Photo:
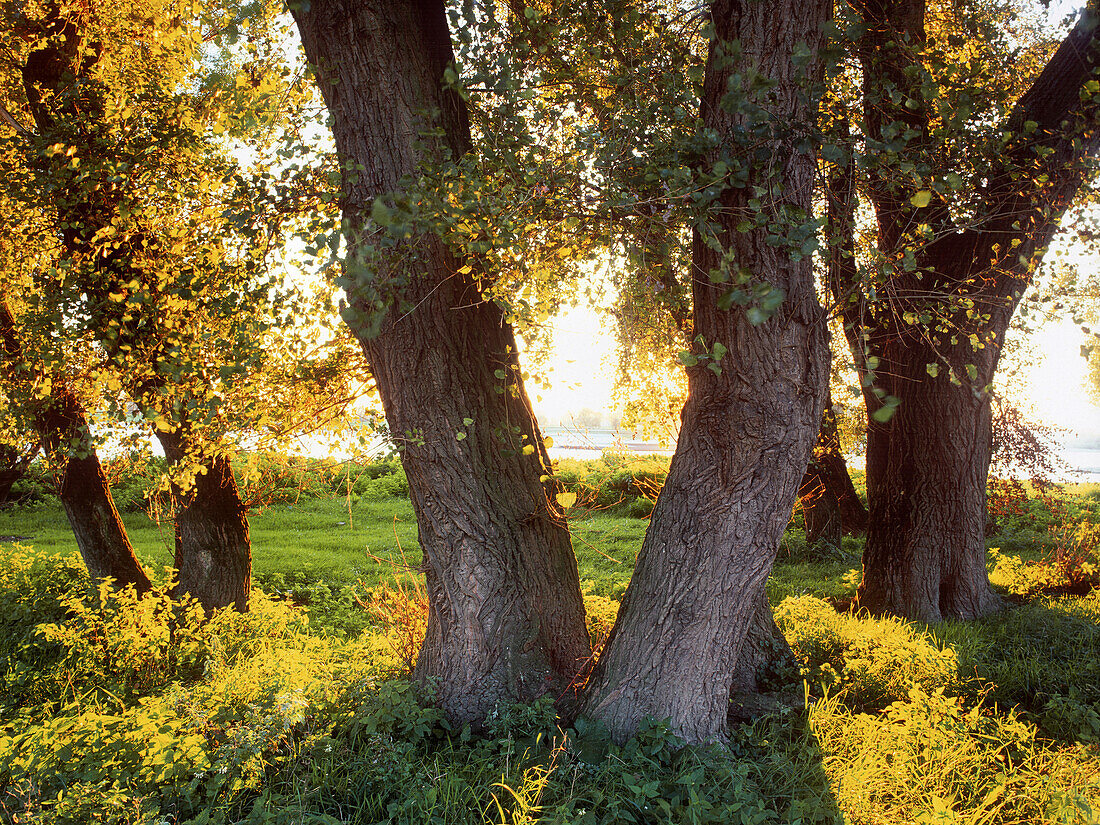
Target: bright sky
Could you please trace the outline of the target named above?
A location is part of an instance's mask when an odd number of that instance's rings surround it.
[[[555,424],[569,425],[569,415],[586,407],[605,412],[614,411],[612,396],[616,358],[616,345],[613,332],[595,309],[579,306],[566,311],[555,323],[554,350],[550,360],[548,378],[550,389],[544,390],[534,385],[528,387],[537,413],[545,415]],[[1034,341],[1035,361],[1022,370],[1019,381],[1010,388],[1018,399],[1031,406],[1039,420],[1087,438],[1100,438],[1100,408],[1091,401],[1085,386],[1087,366],[1079,351],[1084,338],[1079,328],[1066,320],[1049,322],[1036,335]]]
[[[1087,364],[1080,352],[1084,337],[1080,329],[1069,320],[1047,324],[1036,335],[1036,347],[1039,357],[1023,374],[1023,385],[1018,388],[1020,397],[1031,401],[1038,416],[1048,424],[1076,432],[1078,436],[1100,438],[1100,407],[1091,402],[1085,383]]]
[[[603,320],[595,309],[583,304],[569,309],[554,321],[554,348],[546,378],[550,389],[542,389],[534,384],[528,388],[537,414],[544,415],[554,424],[570,425],[569,415],[586,408],[609,413],[614,411],[612,399],[616,359],[616,344],[613,331]]]

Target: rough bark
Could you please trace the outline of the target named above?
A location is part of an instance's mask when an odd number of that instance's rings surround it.
[[[399,442],[422,546],[429,605],[428,630],[414,673],[421,682],[438,680],[438,701],[454,721],[478,724],[502,702],[529,700],[546,693],[565,695],[590,656],[579,578],[567,528],[554,498],[548,458],[521,379],[514,334],[501,309],[481,297],[476,260],[461,258],[430,231],[417,232],[381,256],[371,249],[387,241],[369,218],[375,198],[399,191],[402,177],[449,156],[457,160],[472,148],[465,104],[457,93],[442,88],[443,73],[453,57],[443,2],[356,3],[349,0],[313,0],[293,12],[332,119],[335,141],[343,163],[358,169],[344,178],[344,214],[350,242],[345,274],[350,306],[346,315],[371,364],[391,433]]]
[[[173,463],[195,462],[199,468],[190,487],[185,490],[174,487],[176,532],[175,564],[178,578],[175,593],[191,595],[199,601],[207,613],[229,605],[242,612],[247,610],[251,579],[251,550],[248,519],[232,471],[230,459],[220,454],[209,457],[195,456],[195,447],[180,428],[169,432],[158,432],[157,436],[168,459]]]
[[[133,585],[140,593],[149,590],[151,583],[137,559],[113,500],[107,480],[90,439],[85,411],[71,390],[55,384],[51,395],[37,399],[34,387],[41,383],[37,370],[25,355],[13,317],[6,303],[0,299],[0,365],[6,382],[26,400],[26,412],[47,454],[56,465],[62,467],[59,497],[73,530],[78,549],[91,575],[98,579],[111,577],[117,586]]]
[[[1011,138],[989,174],[981,206],[957,228],[946,203],[937,196],[920,208],[913,203],[914,188],[900,177],[874,170],[868,177],[868,193],[877,215],[879,254],[897,260],[906,248],[914,250],[914,267],[899,267],[874,297],[860,291],[852,261],[839,266],[832,280],[857,362],[874,380],[865,393],[869,416],[867,475],[870,519],[858,604],[869,609],[926,621],[977,617],[998,609],[1000,602],[988,585],[983,534],[991,433],[989,388],[1011,316],[1064,213],[1089,172],[1083,161],[1100,146],[1097,99],[1082,88],[1095,74],[1097,20],[1092,4],[1017,106],[1004,126]],[[925,38],[923,0],[852,4],[868,24],[856,47],[863,66],[866,132],[879,139],[892,122],[903,122],[916,137],[907,148],[917,156],[934,157],[937,148],[914,66]],[[928,295],[940,295],[948,334],[905,324],[904,317],[928,308]],[[852,181],[849,173],[829,202],[851,226]],[[872,418],[883,402],[876,389],[902,400],[893,417],[885,424]],[[933,241],[916,240],[907,234],[920,224],[931,228]]]
[[[744,683],[753,664],[743,660],[744,642],[759,614],[763,589],[815,438],[824,400],[828,355],[825,317],[816,299],[809,259],[794,261],[788,249],[766,243],[764,229],[737,230],[743,214],[751,214],[754,184],[768,193],[763,209],[809,216],[814,174],[813,155],[797,137],[797,125],[813,123],[815,108],[804,87],[820,69],[821,28],[831,9],[828,2],[774,4],[715,2],[710,13],[715,30],[703,89],[702,124],[720,137],[707,159],[746,165],[750,184],[725,188],[714,212],[720,246],[757,279],[783,289],[787,297],[767,321],[753,326],[743,308],[719,309],[719,298],[730,286],[712,283],[707,274],[719,266],[721,255],[696,234],[693,253],[694,330],[708,348],[719,342],[727,348],[719,375],[702,364],[689,368],[689,390],[677,447],[616,623],[590,683],[584,713],[601,720],[618,740],[630,736],[645,716],[671,720],[673,730],[690,743],[719,740],[725,737],[731,689]],[[764,123],[750,121],[752,110],[720,105],[735,72],[746,67],[723,58],[724,45],[738,40],[751,67],[772,81]],[[755,127],[756,147],[766,143],[768,150],[739,153],[739,138]],[[805,62],[791,59],[797,43],[808,43],[811,55]]]

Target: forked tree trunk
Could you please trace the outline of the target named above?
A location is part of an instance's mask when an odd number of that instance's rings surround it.
[[[428,631],[414,673],[421,682],[438,681],[438,701],[454,722],[479,724],[501,703],[566,694],[590,655],[576,564],[567,528],[553,495],[549,461],[521,379],[514,335],[500,307],[483,299],[477,282],[476,260],[459,258],[429,229],[422,229],[380,254],[378,247],[392,242],[370,220],[374,199],[398,191],[403,176],[416,174],[420,164],[460,158],[471,149],[465,102],[455,91],[442,89],[443,72],[454,59],[442,0],[361,3],[350,0],[315,0],[292,11],[331,115],[336,145],[344,168],[355,168],[344,179],[344,213],[350,245],[344,280],[351,304],[345,317],[367,353],[392,435],[399,444],[419,529],[429,601]]]
[[[828,360],[825,318],[816,298],[809,258],[794,260],[788,248],[765,240],[768,229],[739,227],[743,216],[762,209],[809,216],[815,160],[796,130],[815,121],[809,86],[819,75],[821,31],[832,5],[827,2],[740,3],[723,0],[712,5],[711,18],[716,32],[707,65],[702,104],[702,125],[720,138],[707,159],[747,171],[750,180],[738,189],[730,182],[716,205],[715,240],[735,260],[734,268],[785,292],[785,301],[768,320],[753,326],[743,308],[719,309],[719,299],[733,284],[712,282],[708,275],[720,269],[722,256],[697,233],[693,251],[693,298],[697,356],[719,343],[727,348],[719,375],[701,363],[689,369],[689,390],[677,447],[616,623],[590,683],[584,713],[602,721],[617,740],[631,736],[645,716],[671,720],[673,731],[690,743],[724,739],[732,690],[747,685],[760,657],[745,650],[746,637],[761,621],[764,587],[816,435],[824,399]],[[753,69],[772,81],[767,100],[752,100],[768,112],[752,122],[753,106],[721,105],[736,71],[752,77]],[[798,44],[809,44],[809,57],[803,61],[793,59]],[[735,41],[743,50],[741,61],[723,52]],[[740,140],[750,133],[755,146],[747,150]],[[750,204],[763,190],[765,206]]]
[[[149,590],[152,585],[137,559],[113,500],[107,480],[89,436],[87,419],[82,405],[72,392],[55,384],[53,395],[44,399],[34,399],[34,385],[40,383],[35,369],[28,363],[11,313],[6,303],[0,298],[0,369],[17,394],[32,396],[26,401],[29,417],[48,456],[63,467],[59,493],[59,497],[73,530],[78,549],[91,575],[96,579],[112,578],[118,586],[133,585],[140,593]]]
[[[988,583],[984,537],[991,431],[989,390],[1011,316],[1062,217],[1092,169],[1086,161],[1100,146],[1100,100],[1086,84],[1095,82],[1100,26],[1092,3],[1003,124],[1004,143],[984,174],[981,202],[965,209],[965,225],[957,225],[945,196],[924,189],[919,197],[912,179],[880,165],[868,173],[868,193],[878,219],[878,250],[885,260],[903,262],[873,294],[864,293],[849,250],[847,263],[833,267],[831,283],[842,310],[855,359],[875,383],[864,392],[869,415],[867,478],[871,515],[858,603],[868,609],[926,621],[975,618],[997,610],[1001,603]],[[898,122],[910,133],[908,162],[928,163],[933,170],[924,179],[936,179],[941,148],[918,62],[926,39],[924,0],[893,0],[883,3],[852,3],[865,20],[855,47],[863,67],[865,131],[875,140],[898,134]],[[855,205],[850,171],[830,184],[830,216],[851,235]],[[872,419],[883,403],[878,392],[901,399],[894,416],[883,424]]]
[[[211,458],[199,459],[203,472],[196,473],[192,486],[185,490],[174,488],[176,533],[175,564],[178,575],[177,593],[189,594],[200,602],[207,613],[230,605],[239,611],[247,611],[251,580],[251,550],[248,520],[228,458],[220,454]],[[177,430],[168,433],[158,432],[157,436],[169,461],[175,464],[196,459],[188,454],[189,444],[185,435]]]

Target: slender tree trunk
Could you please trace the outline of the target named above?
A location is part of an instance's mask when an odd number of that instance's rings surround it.
[[[140,593],[149,590],[152,585],[137,559],[111,495],[110,489],[96,452],[89,445],[84,450],[65,459],[59,497],[74,533],[78,548],[90,574],[97,579],[111,577],[119,587],[133,585]],[[53,398],[53,403],[38,415],[38,430],[49,453],[59,457],[75,443],[88,441],[87,422],[79,402],[69,393]]]
[[[0,445],[0,509],[9,503],[13,486],[25,476],[28,467],[33,457],[38,451],[38,447],[31,453],[22,454],[16,449],[8,445]]]
[[[840,547],[842,535],[842,519],[839,501],[821,469],[819,464],[815,458],[808,466],[799,487],[798,496],[803,512],[807,545],[814,547],[822,544],[836,548]]]
[[[0,366],[5,378],[18,393],[29,397],[25,403],[32,423],[48,456],[63,468],[59,497],[72,527],[79,551],[91,575],[98,579],[111,577],[119,587],[132,584],[140,593],[150,590],[151,583],[137,559],[113,500],[107,480],[90,439],[85,411],[76,396],[69,390],[54,384],[53,394],[43,399],[35,398],[35,385],[40,384],[40,376],[26,359],[12,315],[6,303],[0,299]]]
[[[584,712],[604,722],[617,740],[630,736],[644,717],[670,718],[674,732],[689,742],[711,742],[725,737],[731,691],[747,683],[759,657],[746,653],[744,643],[753,626],[760,627],[763,589],[816,435],[824,399],[828,362],[827,333],[808,258],[795,261],[784,246],[765,241],[765,229],[739,227],[742,215],[753,213],[754,185],[767,192],[765,208],[790,217],[810,214],[815,160],[797,134],[798,125],[814,122],[814,105],[807,87],[822,69],[817,50],[831,3],[761,3],[714,2],[710,13],[716,34],[708,61],[702,101],[702,126],[721,137],[708,159],[749,172],[749,184],[725,188],[716,211],[718,251],[697,231],[693,253],[694,353],[704,355],[720,342],[727,350],[718,375],[703,362],[689,369],[689,394],[677,447],[616,623],[590,684]],[[720,309],[720,298],[732,287],[707,277],[722,268],[723,251],[759,280],[784,291],[785,300],[771,318],[754,326],[744,308]],[[764,111],[721,104],[737,73],[756,71],[773,82]],[[738,42],[750,67],[725,54],[725,45]],[[756,150],[740,154],[739,138],[752,133]],[[805,62],[792,59],[797,44],[809,44],[810,56]],[[763,160],[759,147],[771,143]]]
[[[230,460],[221,454],[210,458],[198,459],[202,469],[193,478],[193,486],[186,490],[174,488],[173,496],[176,500],[176,541],[175,564],[178,574],[177,593],[186,593],[197,599],[207,613],[229,605],[242,612],[247,610],[251,580],[251,552],[248,519],[232,471]],[[194,449],[182,431],[178,429],[167,433],[158,431],[157,435],[167,458],[174,464],[197,460],[189,451]]]
[[[866,530],[867,513],[852,484],[841,450],[835,413],[832,408],[831,393],[827,393],[826,403],[813,456],[808,465],[799,488],[799,501],[804,510],[807,544],[814,546],[821,542],[840,548],[841,535],[861,533]]]
[[[464,100],[441,86],[444,70],[453,59],[443,2],[360,3],[349,0],[313,0],[293,12],[332,118],[336,145],[345,166],[359,168],[344,180],[344,213],[350,242],[344,282],[351,302],[345,318],[362,343],[379,389],[391,433],[399,444],[419,528],[429,603],[428,630],[414,673],[421,682],[438,682],[438,701],[454,721],[478,724],[501,703],[566,694],[590,655],[577,569],[567,528],[553,496],[548,457],[521,380],[514,335],[500,307],[483,299],[477,281],[477,260],[460,258],[429,230],[421,230],[379,255],[387,235],[369,219],[375,199],[398,191],[403,176],[416,173],[420,165],[461,158],[472,145]]]

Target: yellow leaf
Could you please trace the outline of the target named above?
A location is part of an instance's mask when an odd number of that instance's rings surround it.
[[[931,191],[927,190],[920,190],[910,200],[912,205],[918,208],[923,208],[929,205],[932,197]]]
[[[556,495],[556,499],[559,505],[566,509],[570,508],[576,503],[577,497],[576,493],[572,492],[563,492]]]

